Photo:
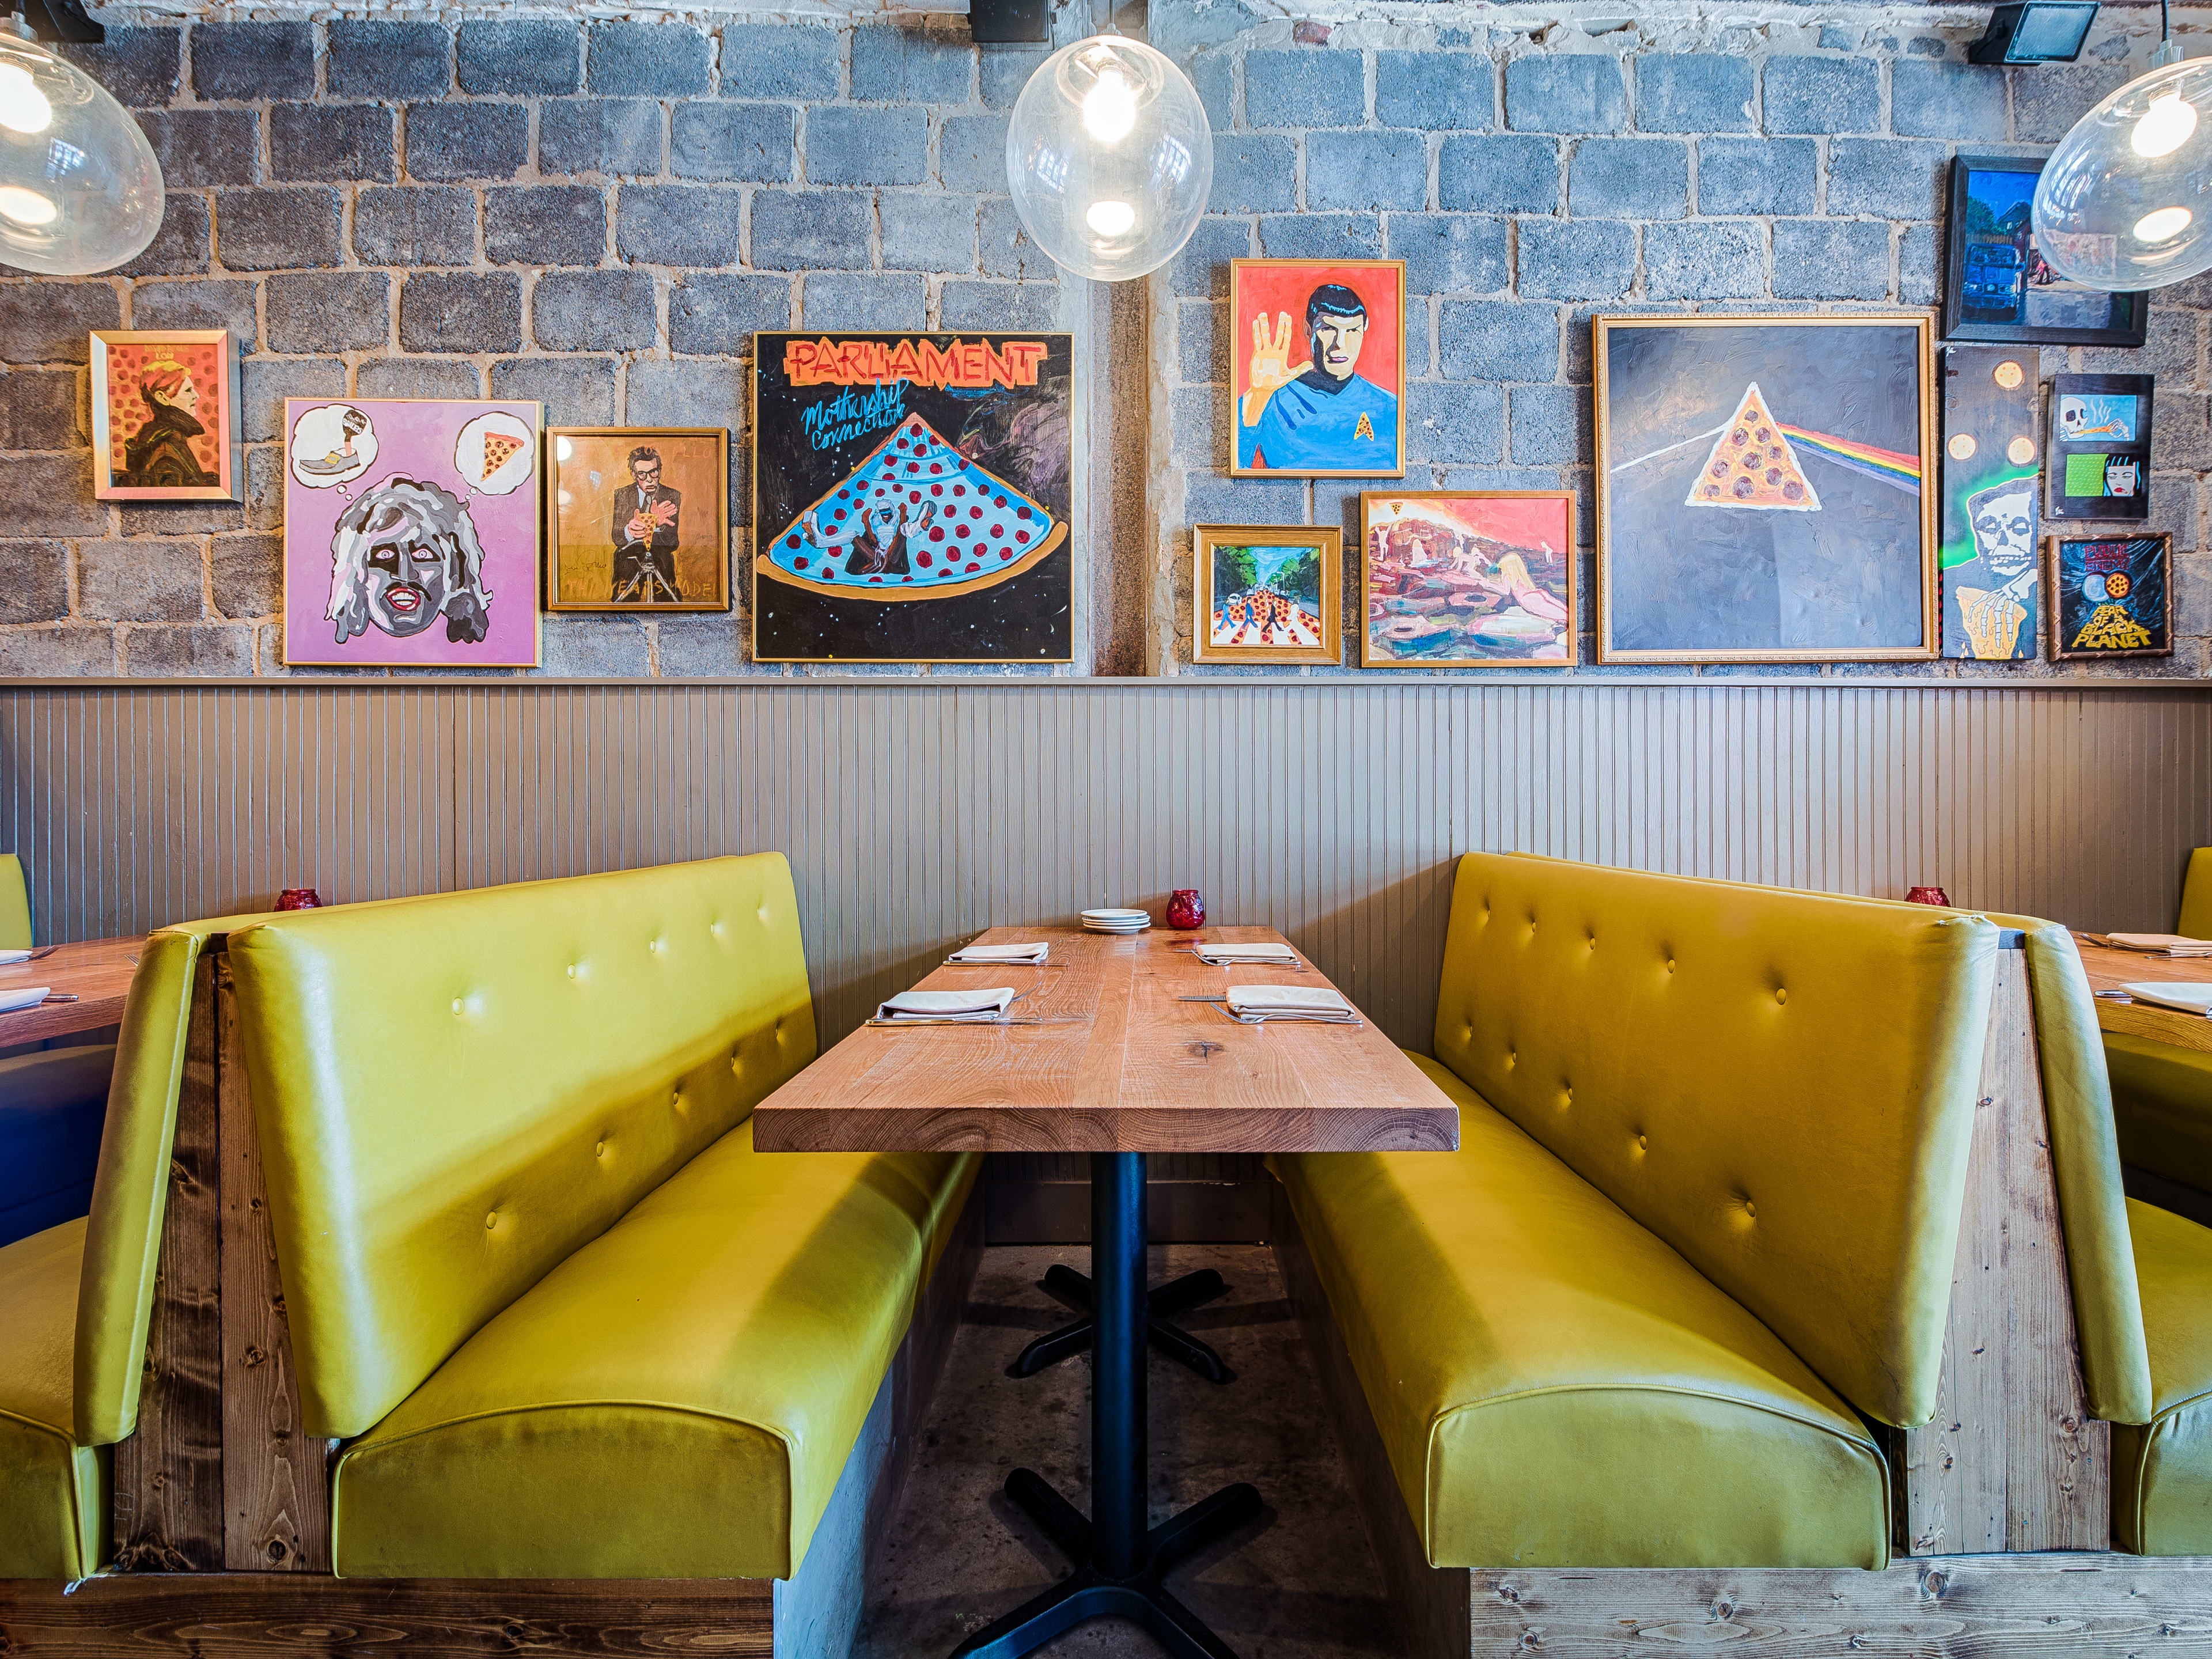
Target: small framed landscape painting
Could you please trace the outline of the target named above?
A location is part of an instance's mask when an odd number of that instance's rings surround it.
[[[1598,660],[1634,663],[1894,660],[1933,658],[1940,644],[1932,323],[1925,313],[1836,317],[1668,316],[1601,317],[1595,320]]]
[[[2033,156],[1960,155],[1951,162],[1943,319],[1946,340],[2141,347],[2147,335],[2148,295],[2094,289],[2057,274],[2037,251],[2031,224],[2031,206],[2045,160]]]
[[[1404,476],[1405,267],[1397,260],[1240,259],[1231,261],[1230,356],[1233,385],[1233,477],[1396,477]]]
[[[95,497],[137,501],[235,499],[240,395],[236,344],[228,330],[94,331],[89,345]]]
[[[722,428],[571,428],[548,431],[549,461],[545,470],[550,534],[545,607],[552,611],[726,611],[730,603],[727,507],[728,430]]]
[[[2051,592],[2051,654],[2058,659],[2172,655],[2173,592],[2171,534],[2161,532],[2096,538],[2054,536],[2046,539],[2047,580]]]
[[[284,658],[289,665],[431,668],[529,667],[538,664],[539,446],[543,405],[531,401],[286,398],[284,418]]]
[[[1566,667],[1577,661],[1574,501],[1572,492],[1374,491],[1362,494],[1362,667]]]
[[[1194,529],[1194,660],[1204,663],[1311,663],[1334,665],[1340,661],[1341,532],[1333,527],[1197,525]]]

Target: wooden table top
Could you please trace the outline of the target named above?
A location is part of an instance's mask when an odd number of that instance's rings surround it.
[[[2212,982],[2212,958],[2167,958],[2096,944],[2077,933],[2075,939],[2087,975],[2095,992],[2114,991],[2126,981]],[[2134,1000],[2125,1001],[2099,996],[2097,1005],[2100,1029],[2212,1053],[2212,1018]]]
[[[1355,1026],[1284,1021],[1244,1025],[1216,1004],[1180,1001],[1182,996],[1220,996],[1231,984],[1329,984],[1316,968],[1207,967],[1188,951],[1193,942],[1285,942],[1271,928],[1233,927],[1115,936],[1063,927],[990,929],[976,943],[1050,940],[1047,965],[942,965],[917,988],[951,991],[1008,984],[1029,994],[1012,1010],[1042,1024],[861,1027],[760,1104],[752,1117],[759,1151],[1263,1152],[1455,1149],[1458,1144],[1457,1108],[1370,1022]]]
[[[24,1010],[0,1014],[0,1048],[118,1024],[143,940],[142,937],[124,937],[58,945],[52,954],[34,961],[0,966],[0,992],[44,985],[55,993],[74,993],[80,1000],[73,1003],[47,1003]]]

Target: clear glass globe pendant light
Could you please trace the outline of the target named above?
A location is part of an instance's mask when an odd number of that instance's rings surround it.
[[[1162,265],[1188,241],[1206,205],[1212,171],[1212,145],[1205,109],[1190,82],[1168,58],[1140,40],[1100,33],[1061,49],[1040,66],[1022,90],[1010,122],[1006,150],[1009,183],[1016,211],[1029,234],[1054,263],[1078,275],[1102,282],[1142,276]]]
[[[2096,289],[2123,292],[2166,286],[2212,268],[2212,121],[2201,118],[2212,112],[2212,60],[2185,60],[2172,38],[2163,39],[2150,71],[2106,97],[2070,130],[2044,167],[2035,191],[2031,216],[2036,249],[2058,275]]]
[[[0,27],[0,264],[42,275],[80,275],[107,270],[129,262],[149,245],[161,227],[164,199],[163,180],[151,146],[137,122],[104,88],[58,55],[21,35],[21,15]]]

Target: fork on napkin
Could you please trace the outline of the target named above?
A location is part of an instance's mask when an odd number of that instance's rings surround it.
[[[1324,987],[1262,985],[1229,987],[1224,1000],[1231,1016],[1248,1024],[1285,1019],[1352,1024],[1363,1024],[1358,1012],[1337,990]]]
[[[880,1021],[923,1021],[933,1023],[988,1023],[1000,1019],[1018,996],[1013,988],[1000,987],[961,991],[907,991],[880,1004],[874,1017]]]
[[[0,1013],[16,1012],[35,1007],[41,1004],[52,990],[49,986],[0,990]]]
[[[1049,941],[996,945],[969,945],[953,951],[945,960],[950,964],[981,963],[1033,964],[1044,963],[1048,957]]]
[[[1296,951],[1286,945],[1267,943],[1246,944],[1200,943],[1192,947],[1194,954],[1207,964],[1224,966],[1272,963],[1295,964],[1298,960]]]

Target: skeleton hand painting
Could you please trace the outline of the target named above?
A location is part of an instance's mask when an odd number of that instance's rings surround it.
[[[1975,548],[1975,559],[1945,572],[1945,587],[1955,595],[1959,621],[1964,629],[1967,655],[1978,659],[2008,660],[2032,653],[2033,629],[2027,652],[2021,649],[2022,630],[2033,617],[2036,586],[2035,544],[2036,526],[2035,479],[2032,475],[1995,483],[1967,497],[1966,507]]]

